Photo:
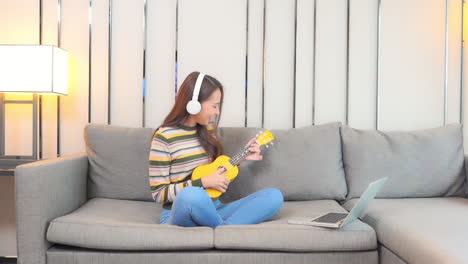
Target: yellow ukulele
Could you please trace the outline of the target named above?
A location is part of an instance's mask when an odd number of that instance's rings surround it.
[[[210,175],[216,171],[220,167],[224,167],[226,171],[225,176],[231,180],[231,182],[236,178],[239,172],[237,165],[246,157],[252,152],[248,151],[250,146],[246,146],[238,153],[232,158],[225,155],[222,155],[216,158],[216,160],[210,164],[202,165],[194,169],[192,173],[191,180],[196,180]],[[274,140],[274,136],[271,132],[267,130],[258,135],[255,142],[261,146],[266,145],[267,148],[268,146],[267,144]],[[206,190],[210,197],[215,198],[219,197],[223,193],[215,189],[208,188]]]

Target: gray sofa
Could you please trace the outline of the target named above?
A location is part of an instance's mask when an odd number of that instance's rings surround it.
[[[55,264],[154,263],[365,263],[468,263],[468,204],[461,124],[452,124],[438,128],[407,132],[386,132],[355,129],[335,123],[285,130],[271,130],[276,137],[275,145],[263,151],[264,159],[260,162],[246,162],[240,166],[240,174],[221,198],[223,202],[232,201],[262,188],[275,187],[281,190],[285,199],[284,207],[271,220],[255,225],[186,228],[158,223],[161,206],[152,201],[148,185],[148,165],[149,145],[154,128],[130,128],[90,124],[85,129],[86,153],[46,160],[19,166],[16,171],[18,261],[22,264],[41,263]],[[339,230],[307,226],[288,225],[287,220],[294,217],[312,217],[328,211],[344,212],[350,209],[370,181],[386,176],[390,178],[364,216]],[[252,128],[219,128],[226,154],[233,155],[260,129]]]

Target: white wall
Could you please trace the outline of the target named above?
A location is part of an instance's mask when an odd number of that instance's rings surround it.
[[[157,127],[173,105],[176,89],[191,71],[201,70],[218,78],[224,85],[226,97],[222,126],[252,126],[270,128],[288,128],[338,121],[356,128],[390,130],[410,130],[434,127],[461,121],[461,1],[449,0],[430,0],[422,2],[418,0],[230,0],[139,0],[135,1],[115,0],[62,1],[59,14],[57,1],[43,0],[43,44],[58,44],[71,53],[71,65],[69,95],[60,97],[59,147],[62,155],[84,151],[83,128],[87,122],[108,123],[115,125]],[[40,0],[3,0],[0,5],[0,43],[38,43],[40,15],[39,10]],[[43,150],[45,158],[57,156],[57,100],[55,96],[43,97]],[[26,146],[14,151],[28,150]],[[60,33],[58,17],[61,13]],[[145,95],[143,87],[144,80],[146,84]],[[19,126],[24,118],[18,118]]]

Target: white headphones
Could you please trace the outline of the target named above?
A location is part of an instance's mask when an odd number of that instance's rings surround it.
[[[196,81],[195,86],[193,93],[192,100],[187,103],[186,108],[186,109],[190,114],[195,115],[201,112],[201,105],[198,99],[199,94],[202,82],[204,78],[205,74],[204,74],[200,72],[198,76]]]

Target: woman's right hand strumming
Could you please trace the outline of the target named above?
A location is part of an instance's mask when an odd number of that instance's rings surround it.
[[[227,170],[223,167],[219,167],[215,172],[208,176],[201,178],[202,184],[204,188],[210,188],[215,189],[223,193],[226,192],[227,189],[230,182],[229,178],[225,177],[226,171]]]

